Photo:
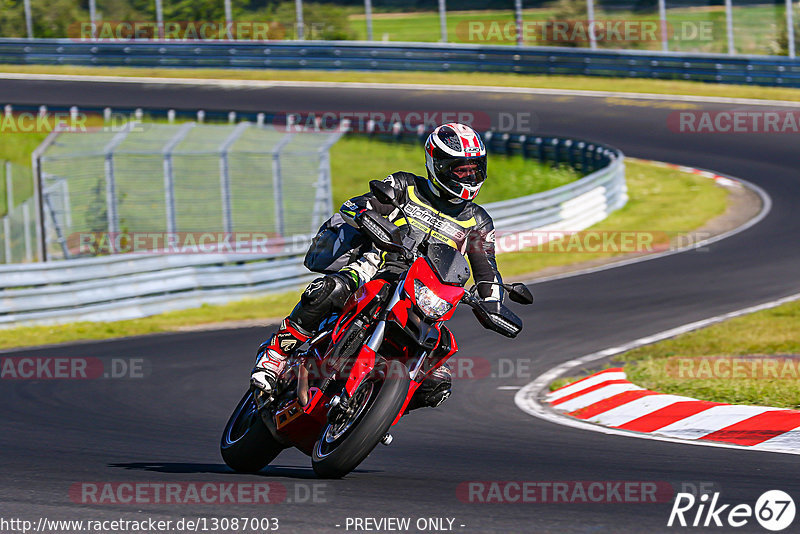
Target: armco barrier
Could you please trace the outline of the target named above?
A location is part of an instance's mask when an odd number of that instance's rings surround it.
[[[64,39],[0,39],[0,63],[13,64],[160,67],[247,68],[354,70],[399,70],[491,72],[530,74],[576,75],[688,80],[711,82],[796,87],[800,86],[800,62],[783,56],[728,55],[630,50],[596,50],[556,47],[526,47],[429,43],[394,43],[331,41],[283,42],[213,42],[179,43],[163,41],[132,42],[89,42]]]
[[[302,258],[311,236],[295,236],[291,243],[273,243],[267,254],[238,254],[234,253],[151,255],[127,254],[35,264],[0,266],[0,326],[81,321],[105,321],[135,318],[172,310],[194,307],[204,303],[223,303],[247,296],[256,296],[299,285],[315,276],[303,267]],[[545,161],[566,163],[589,174],[574,182],[552,190],[520,198],[484,205],[494,219],[498,233],[511,233],[533,229],[578,231],[604,218],[627,201],[623,154],[616,149],[573,139],[532,137],[487,132],[484,137],[491,152],[518,153]]]

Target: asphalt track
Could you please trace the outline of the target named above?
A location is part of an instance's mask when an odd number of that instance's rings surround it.
[[[150,106],[231,110],[477,110],[496,118],[500,112],[532,112],[536,118],[535,132],[578,136],[613,144],[629,155],[708,168],[750,180],[767,190],[774,203],[770,216],[756,226],[699,252],[689,252],[600,272],[535,285],[536,306],[518,310],[527,324],[521,337],[513,342],[479,329],[471,315],[462,314],[452,323],[464,356],[531,362],[512,377],[457,380],[454,396],[440,409],[414,413],[397,426],[393,445],[378,448],[357,471],[343,480],[323,482],[326,502],[249,505],[85,505],[72,502],[67,492],[73,483],[87,481],[274,481],[286,485],[291,497],[302,485],[316,483],[306,456],[287,450],[270,469],[257,476],[231,475],[218,458],[218,434],[243,389],[254,349],[267,333],[259,328],[162,335],[20,352],[35,355],[145,358],[151,371],[143,379],[79,381],[3,381],[0,385],[2,471],[0,494],[3,517],[66,519],[213,516],[280,517],[280,532],[343,532],[346,517],[452,517],[459,532],[665,532],[671,504],[488,504],[461,502],[455,489],[464,481],[664,481],[674,484],[708,482],[722,493],[721,502],[752,504],[764,490],[781,489],[800,499],[800,470],[795,456],[692,446],[616,437],[564,427],[529,417],[514,406],[512,390],[498,390],[498,386],[521,386],[560,362],[685,323],[798,292],[800,183],[796,134],[676,134],[667,129],[667,116],[677,109],[730,109],[730,105],[632,101],[621,99],[417,91],[301,88],[231,89],[97,83],[0,81],[0,85],[0,102],[18,104]],[[764,531],[753,521],[739,531]]]

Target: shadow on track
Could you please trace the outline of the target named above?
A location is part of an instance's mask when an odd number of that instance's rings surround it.
[[[112,463],[107,466],[128,470],[134,470],[175,474],[209,473],[233,475],[237,474],[224,464],[190,463],[146,462],[135,462],[131,463]],[[300,466],[270,466],[253,475],[268,477],[290,478],[305,479],[314,479],[318,478],[310,466],[306,467]],[[367,473],[380,472],[377,470],[371,470],[357,469],[353,473]]]

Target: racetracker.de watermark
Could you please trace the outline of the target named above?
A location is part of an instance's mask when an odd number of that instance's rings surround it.
[[[165,504],[170,505],[195,504],[207,504],[256,505],[290,503],[328,503],[331,495],[330,487],[323,482],[285,484],[277,482],[229,482],[207,481],[167,482],[108,482],[86,481],[72,484],[69,490],[69,499],[76,504],[121,505]]]
[[[669,482],[659,481],[608,481],[466,481],[459,484],[456,490],[457,497],[461,502],[472,503],[562,504],[637,504],[670,502],[674,494],[673,486]]]
[[[672,133],[693,134],[751,134],[800,133],[800,111],[759,110],[755,111],[743,110],[723,110],[719,111],[697,110],[675,111],[669,114],[667,120],[667,126]]]
[[[270,21],[176,21],[160,22],[152,20],[90,21],[86,20],[70,24],[67,29],[68,38],[77,42],[95,42],[122,43],[140,41],[158,41],[196,43],[235,40],[258,42],[278,41],[297,38],[299,28],[295,25],[286,25],[274,20]],[[324,33],[331,25],[324,23],[302,24],[304,38],[313,40],[322,39]]]
[[[740,380],[751,379],[780,380],[800,380],[800,356],[756,356],[731,356],[671,357],[667,359],[665,369],[668,376],[679,379],[695,380],[710,379]]]
[[[211,254],[226,253],[245,254],[306,253],[312,235],[297,235],[286,238],[273,234],[254,232],[210,232],[84,232],[71,234],[65,239],[68,250],[74,255],[122,254],[128,253],[147,254]],[[590,230],[570,231],[526,230],[522,231],[507,230],[490,234],[487,239],[495,242],[496,253],[524,251],[534,253],[650,253],[689,247],[697,247],[711,236],[710,232],[620,231]],[[469,245],[477,250],[485,245],[479,241]]]
[[[140,124],[130,124],[130,116],[122,114],[111,114],[107,120],[100,114],[77,111],[53,112],[24,112],[5,112],[0,118],[0,135],[20,133],[49,133],[55,131],[66,133],[80,133],[134,131],[143,131]]]
[[[87,380],[110,379],[143,379],[151,374],[151,364],[149,360],[144,358],[120,358],[68,357],[19,356],[17,357],[0,357],[0,380]]]
[[[492,120],[488,113],[476,110],[378,110],[366,111],[344,110],[296,110],[274,115],[271,123],[277,130],[288,133],[343,131],[372,134],[384,134],[423,133],[431,131],[440,124],[453,123],[465,124],[479,131],[489,130],[492,126]]]
[[[480,43],[492,43],[514,41],[521,41],[528,44],[561,42],[562,43],[590,43],[593,36],[597,43],[619,44],[637,43],[659,43],[664,38],[674,41],[700,41],[711,42],[714,38],[714,23],[710,21],[688,21],[668,22],[662,26],[659,21],[622,19],[566,20],[529,20],[517,25],[515,21],[507,21],[473,19],[459,21],[456,27],[457,40],[461,42]]]

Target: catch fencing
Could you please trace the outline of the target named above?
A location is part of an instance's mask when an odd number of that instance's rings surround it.
[[[0,263],[16,263],[31,262],[37,260],[36,249],[36,209],[33,198],[29,195],[24,201],[16,202],[25,192],[22,186],[31,186],[33,182],[31,168],[11,162],[0,162],[0,174],[3,178],[0,183],[4,189],[5,197],[5,214],[0,219]]]
[[[155,254],[122,254],[22,266],[16,265],[0,266],[0,325],[70,322],[80,320],[108,321],[141,317],[166,311],[198,306],[203,303],[224,303],[247,296],[256,296],[299,285],[314,277],[302,264],[302,258],[312,236],[306,232],[275,242],[267,252],[259,254],[216,253],[159,255]],[[483,205],[494,218],[498,233],[539,229],[569,231],[581,230],[602,219],[627,201],[623,153],[610,147],[574,139],[488,133],[484,135],[487,146],[492,153],[516,154],[554,164],[569,165],[584,174],[583,178],[559,188],[521,198]]]
[[[195,123],[165,124],[132,121],[119,128],[102,127],[92,132],[61,132],[49,139],[34,162],[41,175],[44,229],[40,246],[46,259],[67,259],[119,252],[152,252],[179,245],[169,236],[183,236],[182,243],[201,238],[222,247],[234,236],[257,236],[266,244],[289,236],[314,232],[332,211],[332,203],[328,149],[343,133],[284,132],[272,126],[245,123],[217,125]]]

